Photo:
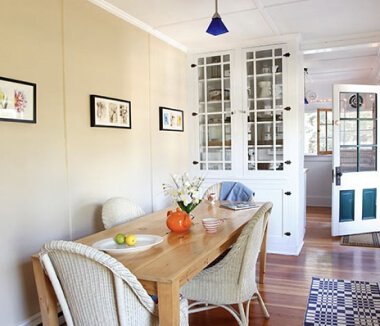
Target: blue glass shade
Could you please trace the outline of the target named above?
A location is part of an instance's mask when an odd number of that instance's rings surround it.
[[[206,32],[215,36],[223,34],[229,32],[228,30],[222,21],[220,17],[213,17],[211,22]]]

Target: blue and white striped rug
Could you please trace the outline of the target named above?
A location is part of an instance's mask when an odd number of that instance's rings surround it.
[[[380,326],[380,294],[379,283],[371,282],[356,281],[318,278],[313,277],[304,322],[304,326]]]

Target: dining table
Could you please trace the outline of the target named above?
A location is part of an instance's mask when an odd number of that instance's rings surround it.
[[[109,253],[131,271],[139,280],[150,295],[158,295],[160,326],[180,326],[180,288],[231,246],[236,241],[244,226],[253,216],[262,204],[258,203],[256,207],[237,211],[221,207],[221,204],[226,202],[217,201],[213,204],[204,199],[192,212],[194,216],[191,228],[184,232],[171,232],[166,225],[167,211],[175,209],[175,206],[156,211],[106,230],[95,233],[74,241],[90,246],[101,240],[115,237],[117,233],[140,235],[157,235],[162,237],[163,241],[145,250],[119,253],[115,252]],[[58,326],[58,318],[57,299],[49,279],[43,270],[39,260],[39,254],[37,253],[31,256],[39,300],[42,322],[44,326],[49,325]],[[207,233],[202,224],[202,219],[208,217],[216,217],[223,220],[215,233]],[[263,283],[266,263],[266,247],[267,231],[265,231],[261,247],[259,283]]]

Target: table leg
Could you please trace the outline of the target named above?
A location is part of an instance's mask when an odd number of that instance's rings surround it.
[[[34,276],[36,284],[39,300],[42,322],[44,326],[48,325],[51,326],[59,326],[58,318],[57,303],[57,299],[53,288],[47,275],[45,274],[38,257],[32,257],[33,268],[34,272]]]
[[[259,282],[260,284],[264,284],[264,276],[266,268],[266,263],[267,245],[267,241],[268,223],[265,228],[264,234],[261,246],[260,255],[260,269]]]
[[[179,285],[178,281],[173,283],[158,283],[158,293],[159,315],[159,322],[160,326],[180,326],[180,312]]]

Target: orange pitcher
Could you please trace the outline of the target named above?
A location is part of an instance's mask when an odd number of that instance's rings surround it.
[[[192,223],[191,219],[189,214],[183,211],[179,208],[177,207],[176,211],[174,212],[170,210],[167,213],[167,218],[166,222],[167,226],[171,231],[176,232],[183,232],[187,230],[191,227]]]

